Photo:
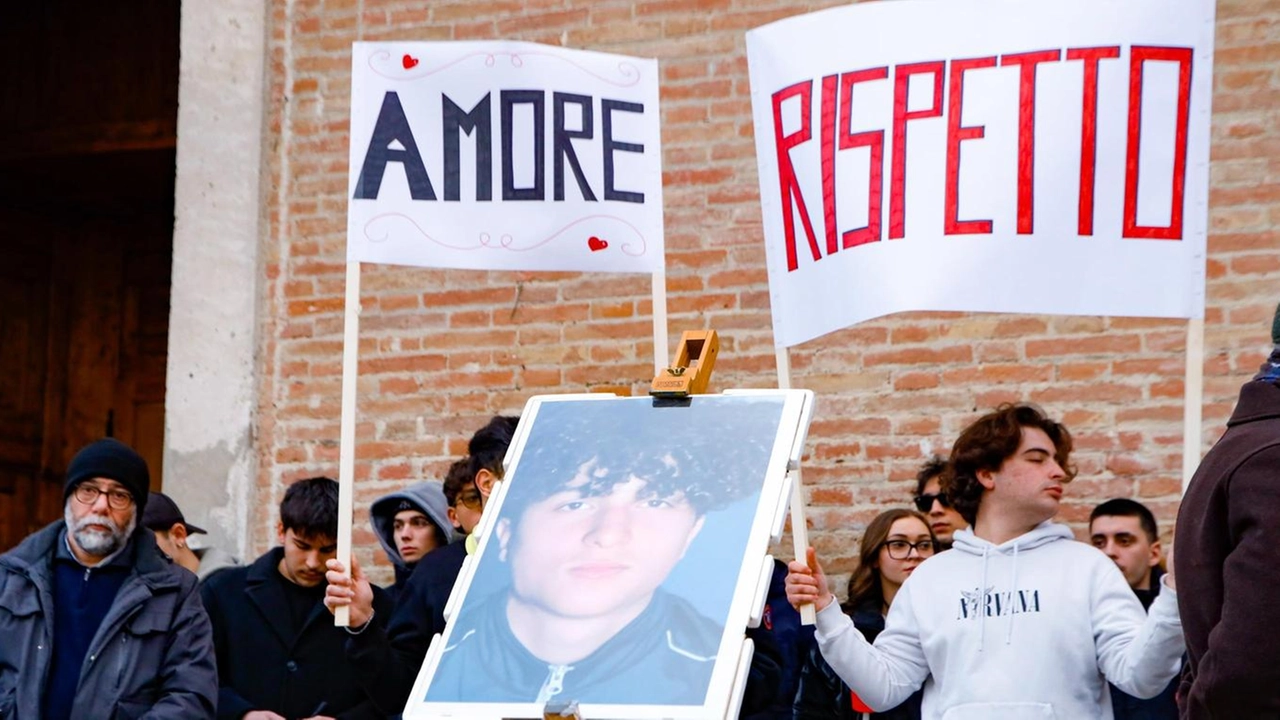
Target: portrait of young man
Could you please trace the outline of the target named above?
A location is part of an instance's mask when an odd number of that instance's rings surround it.
[[[427,702],[548,702],[552,700],[618,704],[703,704],[725,631],[725,621],[780,420],[782,401],[730,402],[708,396],[687,407],[657,408],[650,402],[577,401],[542,404],[512,475],[489,539],[426,696]]]

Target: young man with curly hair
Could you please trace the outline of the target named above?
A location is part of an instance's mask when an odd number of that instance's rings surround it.
[[[968,426],[955,443],[941,489],[972,527],[956,533],[953,549],[921,564],[900,590],[874,646],[864,640],[837,605],[812,548],[807,563],[791,563],[787,595],[794,604],[813,602],[818,607],[817,638],[825,661],[872,708],[893,707],[923,686],[922,717],[952,720],[1113,718],[1108,681],[1137,698],[1159,694],[1178,670],[1183,643],[1172,572],[1164,577],[1165,586],[1146,614],[1115,564],[1096,548],[1075,541],[1070,530],[1051,521],[1075,472],[1069,460],[1073,442],[1067,429],[1030,404],[1004,405]]]
[[[425,698],[433,702],[547,702],[555,699],[597,703],[694,705],[703,703],[725,629],[725,617],[710,617],[692,601],[698,596],[722,590],[736,580],[738,568],[729,558],[701,559],[696,568],[698,587],[668,580],[697,538],[719,547],[739,547],[750,522],[732,523],[732,531],[714,530],[707,515],[750,520],[770,456],[781,404],[754,413],[716,398],[700,398],[689,407],[656,409],[650,402],[543,404],[507,490],[490,541]],[[681,434],[686,425],[699,431]]]

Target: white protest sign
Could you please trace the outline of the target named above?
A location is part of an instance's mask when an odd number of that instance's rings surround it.
[[[900,1],[855,4],[781,21],[747,33],[747,44],[775,338],[785,348],[873,317],[911,309],[1193,318],[1203,314],[1214,8],[1213,0],[1087,0],[1065,3],[1000,0]]]
[[[443,42],[439,43],[354,43],[353,48],[348,244],[348,261],[458,268],[660,273],[664,259],[657,61],[518,42]]]

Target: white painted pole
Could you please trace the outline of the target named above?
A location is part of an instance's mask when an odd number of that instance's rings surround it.
[[[807,561],[807,550],[809,545],[801,469],[798,465],[793,471],[794,477],[790,502],[791,526],[795,559],[802,563]],[[789,351],[787,347],[775,345],[779,389],[791,389]],[[799,608],[803,625],[813,625],[816,621],[816,607],[812,604],[805,604]]]
[[[1182,491],[1184,495],[1201,459],[1204,346],[1204,318],[1193,318],[1188,321],[1186,348],[1186,366],[1184,388],[1184,433],[1182,479]]]
[[[343,563],[350,576],[353,515],[356,393],[358,378],[360,291],[360,262],[350,260],[347,264],[346,280],[341,397],[338,530],[337,541],[337,559]],[[335,626],[346,628],[349,624],[349,609],[345,607],[335,608],[334,617]]]
[[[654,360],[654,373],[655,377],[660,374],[670,360],[668,338],[667,321],[668,323],[665,271],[659,271],[652,274],[652,304],[653,326]]]

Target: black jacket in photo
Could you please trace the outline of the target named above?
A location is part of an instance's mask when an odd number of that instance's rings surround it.
[[[590,703],[699,705],[705,700],[722,633],[722,627],[700,614],[686,600],[659,589],[643,612],[590,655],[570,665],[550,665],[531,654],[512,633],[506,617],[507,592],[499,592],[460,615],[427,694],[427,700],[445,702],[523,702],[574,701]]]

